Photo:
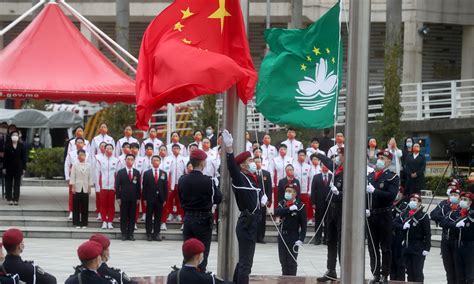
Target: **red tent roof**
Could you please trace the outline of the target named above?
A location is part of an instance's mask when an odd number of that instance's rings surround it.
[[[76,102],[82,100],[93,102],[116,102],[135,103],[135,82],[112,63],[93,45],[88,41],[74,25],[57,4],[49,3],[21,34],[4,49],[0,51],[0,99],[10,98],[29,99],[44,99],[56,101],[66,100]]]

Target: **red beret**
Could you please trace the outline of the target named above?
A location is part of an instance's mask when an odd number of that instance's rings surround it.
[[[340,154],[344,155],[344,147],[341,147],[337,149],[337,153]]]
[[[199,254],[205,251],[205,247],[203,243],[199,240],[195,238],[191,238],[184,242],[182,248],[183,256],[187,258],[191,257],[197,254]]]
[[[460,196],[462,197],[466,197],[472,200],[473,200],[473,196],[474,197],[472,193],[470,192],[462,192]]]
[[[460,194],[461,194],[461,190],[459,188],[455,187],[448,186],[450,187],[448,187],[449,189],[449,194],[455,193]]]
[[[235,157],[235,160],[238,165],[242,164],[244,162],[253,155],[248,151],[246,151],[239,154],[239,155]]]
[[[20,244],[23,240],[24,237],[22,231],[18,229],[13,228],[4,232],[2,237],[2,241],[4,245],[11,246]]]
[[[91,236],[89,240],[92,241],[94,241],[102,245],[103,250],[107,249],[110,245],[110,240],[105,236],[101,234],[95,234]]]
[[[417,194],[418,193],[414,193],[410,195],[410,199],[413,198],[417,198],[421,203],[422,200],[421,195]]]
[[[99,243],[95,241],[86,241],[78,247],[77,252],[78,256],[81,261],[85,261],[93,259],[102,254],[102,245]]]
[[[200,161],[205,160],[207,159],[207,155],[203,150],[197,149],[193,151],[192,150],[190,157],[191,159],[195,159]]]
[[[383,156],[391,160],[393,159],[393,154],[387,149],[383,149],[385,150],[381,150],[377,153],[377,157],[379,156]]]

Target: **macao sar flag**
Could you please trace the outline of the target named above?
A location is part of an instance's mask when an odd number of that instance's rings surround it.
[[[256,95],[256,107],[267,119],[276,124],[308,128],[326,128],[334,125],[337,109],[337,104],[342,75],[342,45],[340,31],[340,6],[338,2],[317,21],[305,29],[270,29],[265,31],[265,39],[270,49],[263,61],[260,69]]]

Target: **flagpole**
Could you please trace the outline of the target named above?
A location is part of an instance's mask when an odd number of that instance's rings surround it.
[[[225,280],[232,280],[235,267],[238,260],[238,244],[235,229],[237,222],[239,212],[231,186],[231,179],[228,171],[225,151],[223,149],[221,160],[221,188],[223,195],[223,199],[219,207],[219,221],[217,275]],[[234,140],[234,153],[237,154],[245,150],[246,108],[237,95],[237,89],[234,85],[224,97],[223,106],[223,128],[228,130],[232,133]],[[248,27],[248,20],[249,0],[240,0],[242,13],[246,27]]]
[[[368,71],[371,0],[351,0],[350,5],[350,26],[348,60],[347,107],[345,133],[346,138],[345,149],[344,184],[342,232],[342,241],[341,282],[345,284],[364,284],[365,244],[365,205],[366,183],[366,169],[367,165],[366,154],[367,121],[368,111]]]

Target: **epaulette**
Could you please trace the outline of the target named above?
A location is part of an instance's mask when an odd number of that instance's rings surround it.
[[[179,271],[180,269],[175,265],[170,268],[174,271],[172,272],[176,271]]]
[[[392,174],[394,175],[390,178],[386,180],[389,181],[393,181],[391,180],[395,179],[395,177],[399,176],[395,173],[391,171],[387,171]]]

